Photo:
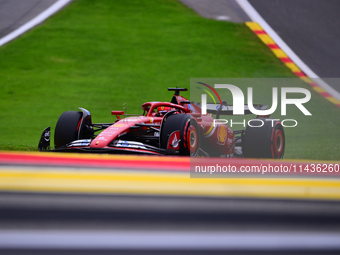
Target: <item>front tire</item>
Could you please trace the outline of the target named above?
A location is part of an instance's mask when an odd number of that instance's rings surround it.
[[[189,115],[185,114],[172,114],[165,119],[162,126],[161,131],[161,138],[160,142],[161,144],[161,148],[167,149],[170,137],[172,133],[178,131],[180,132],[179,151],[179,155],[190,156],[197,156],[200,146],[200,138],[199,129],[196,120]]]
[[[82,113],[77,111],[68,111],[66,112],[65,112],[60,116],[56,125],[54,139],[55,147],[56,149],[62,147],[71,142],[78,139],[78,133],[80,126],[82,118]]]
[[[285,148],[285,137],[284,130],[282,125],[279,121],[272,119],[256,119],[257,121],[261,120],[264,124],[260,127],[253,127],[248,125],[245,131],[242,141],[242,148],[244,156],[248,158],[263,158],[282,159],[284,154]]]

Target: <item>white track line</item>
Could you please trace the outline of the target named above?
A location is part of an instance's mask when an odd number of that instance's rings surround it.
[[[265,232],[257,231],[239,232],[228,232],[218,231],[214,232],[202,231],[120,231],[62,230],[2,230],[0,233],[0,249],[59,249],[63,248],[72,249],[129,249],[133,250],[140,249],[198,249],[202,250],[217,249],[254,250],[283,249],[300,249],[304,250],[319,249],[340,249],[340,233],[300,232]]]
[[[271,37],[276,43],[289,57],[308,77],[314,80],[314,82],[324,89],[330,94],[337,99],[340,100],[340,93],[333,88],[324,81],[306,65],[280,37],[269,25],[260,15],[247,0],[236,0],[241,7],[248,15],[253,21],[259,23],[262,27]]]
[[[43,12],[41,13],[30,21],[4,37],[0,39],[0,47],[5,44],[19,36],[31,29],[35,26],[42,22],[52,15],[58,11],[70,2],[73,0],[59,0]]]

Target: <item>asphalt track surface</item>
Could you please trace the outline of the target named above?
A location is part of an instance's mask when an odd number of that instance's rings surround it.
[[[296,0],[292,1],[282,0],[249,0],[250,3],[262,17],[287,44],[301,59],[314,72],[321,78],[340,78],[340,46],[339,42],[340,38],[340,20],[339,15],[340,5],[340,1],[336,0]],[[326,82],[340,93],[340,83],[338,79],[327,79]]]
[[[213,0],[215,1],[207,0],[178,0],[186,5],[200,15],[206,18],[218,20],[229,21],[237,23],[242,23],[250,20],[248,16],[242,9],[235,0]]]
[[[58,0],[9,0],[11,1],[5,0],[0,0],[0,38],[1,38],[20,27],[34,18],[39,14],[45,10]]]
[[[48,171],[63,172],[65,168],[47,165],[26,164],[22,162],[14,166],[8,162],[2,163],[0,171],[21,171],[21,178],[27,184],[25,190],[14,188],[18,183],[12,183],[12,189],[2,187],[0,193],[0,254],[113,254],[192,254],[223,254],[227,251],[231,254],[339,254],[340,248],[336,243],[339,239],[340,221],[340,204],[338,199],[307,199],[287,197],[263,197],[200,195],[189,195],[128,192],[90,192],[50,190],[27,189],[34,182],[22,173],[39,170],[42,175]],[[0,37],[19,27],[55,2],[51,0],[0,0]],[[310,48],[320,44],[320,37],[326,38],[321,42],[333,42],[332,49],[338,44],[332,39],[339,38],[338,30],[330,34],[324,30],[319,38],[314,32],[325,28],[313,26],[313,40],[302,41],[299,48],[293,49],[318,75],[323,76],[312,64],[323,63],[326,77],[338,77],[338,73],[327,64],[336,63],[338,52],[329,53],[327,45],[320,50],[311,49],[324,56],[313,56],[311,64],[304,58],[303,53],[308,58],[311,52]],[[323,18],[307,12],[303,3],[308,1],[295,1],[309,18],[308,23],[319,18],[326,22],[331,20],[336,9],[328,10],[324,2],[336,4],[336,1],[313,1],[313,4],[324,4],[315,8],[318,13],[331,13]],[[266,9],[265,4],[288,4],[284,8],[280,6],[279,10],[292,7],[293,1],[270,1],[252,0],[253,7]],[[91,171],[103,172],[103,168],[97,168],[72,165],[67,170],[83,175]],[[300,13],[290,14],[281,11],[280,14],[287,14],[288,18],[298,20]],[[110,168],[105,167],[104,171],[108,173],[123,169]],[[337,24],[335,17],[329,26],[333,28]],[[239,190],[250,188],[245,184],[241,184]],[[289,45],[291,43],[283,37],[284,32],[278,32]],[[311,187],[303,186],[307,193]],[[180,179],[173,188],[180,186]],[[278,186],[272,185],[272,189],[276,190]],[[285,186],[285,192],[290,190]]]

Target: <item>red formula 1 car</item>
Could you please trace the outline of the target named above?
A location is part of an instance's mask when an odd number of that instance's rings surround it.
[[[221,115],[232,115],[231,107],[222,102],[219,108],[214,105],[207,104],[207,115],[201,115],[200,103],[191,102],[180,95],[180,91],[187,91],[187,89],[179,88],[167,88],[175,92],[171,102],[147,102],[142,105],[143,115],[120,118],[125,115],[123,111],[112,111],[112,115],[117,116],[117,121],[113,123],[92,123],[90,112],[83,108],[78,108],[82,111],[67,111],[61,115],[56,125],[54,137],[55,149],[51,151],[58,151],[102,153],[117,153],[126,154],[131,153],[140,154],[173,155],[227,157],[276,158],[283,158],[285,146],[285,137],[283,127],[279,121],[262,121],[261,127],[248,126],[243,130],[234,131],[224,123],[217,121]],[[43,131],[39,144],[39,151],[50,150],[50,126]],[[258,109],[264,109],[268,106],[254,105]],[[213,114],[218,115],[213,119]],[[259,121],[264,119],[255,119]]]

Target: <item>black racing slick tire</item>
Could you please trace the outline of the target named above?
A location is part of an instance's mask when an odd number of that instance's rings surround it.
[[[278,120],[270,119],[255,119],[250,122],[252,126],[248,125],[243,136],[242,143],[242,148],[244,156],[248,158],[263,158],[282,159],[284,155],[285,147],[285,137],[284,130],[282,124]]]
[[[56,125],[54,138],[55,148],[57,149],[64,146],[69,143],[73,141],[78,139],[78,133],[80,126],[82,118],[82,113],[77,111],[69,111],[65,112],[60,116]]]
[[[188,156],[196,156],[200,147],[200,138],[199,129],[196,120],[187,114],[172,114],[165,119],[162,126],[161,131],[161,147],[166,149],[169,142],[170,137],[173,132],[180,131],[179,151],[179,155]]]

